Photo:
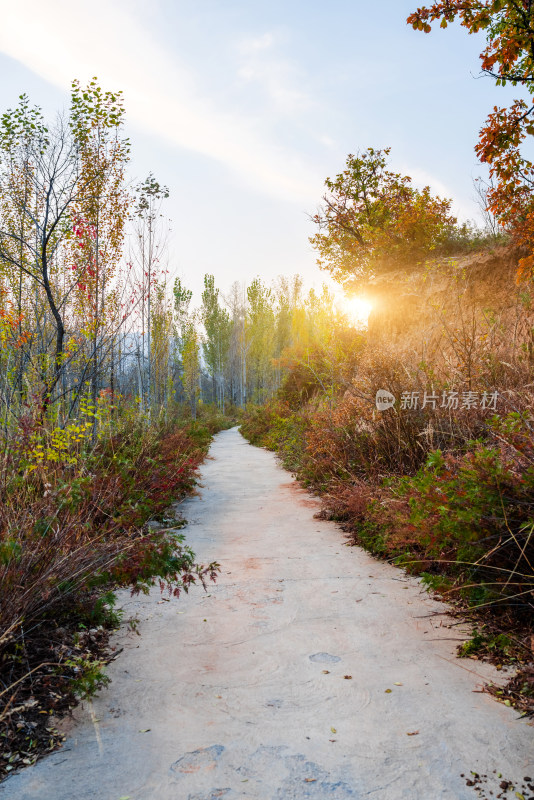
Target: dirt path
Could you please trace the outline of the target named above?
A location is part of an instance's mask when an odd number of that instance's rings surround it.
[[[206,596],[199,588],[179,602],[163,602],[157,593],[141,600],[124,597],[127,615],[139,616],[141,637],[123,631],[117,641],[126,650],[109,668],[113,683],[90,705],[78,710],[64,748],[0,785],[1,800],[234,800],[341,800],[370,797],[379,800],[424,800],[476,798],[499,793],[497,773],[515,781],[534,774],[533,727],[517,720],[517,713],[476,691],[490,669],[475,662],[454,660],[458,628],[447,628],[447,617],[433,615],[442,607],[423,593],[415,580],[346,544],[336,525],[313,519],[318,503],[298,488],[270,453],[249,446],[234,428],[218,435],[204,467],[201,496],[185,501],[181,509],[190,522],[185,534],[197,555],[205,560],[219,559],[223,567],[220,581]],[[471,770],[490,776],[481,796],[465,785]]]

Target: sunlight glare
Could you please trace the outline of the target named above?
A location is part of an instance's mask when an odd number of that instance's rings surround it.
[[[372,309],[372,304],[364,298],[359,296],[352,296],[343,299],[343,308],[344,312],[355,325],[367,325],[369,315]]]

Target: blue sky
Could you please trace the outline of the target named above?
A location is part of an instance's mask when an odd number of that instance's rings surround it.
[[[305,0],[99,0],[71,2],[64,0],[0,0],[2,23],[0,31],[0,110],[14,106],[23,91],[49,114],[67,105],[70,80],[97,77],[104,88],[124,91],[133,158],[131,177],[144,178],[150,171],[172,191],[165,211],[173,222],[168,254],[170,269],[199,293],[204,272],[215,273],[216,283],[226,290],[233,281],[300,272],[309,284],[324,280],[307,239],[314,231],[308,216],[320,202],[324,179],[341,171],[347,154],[368,147],[392,147],[392,167],[412,176],[417,186],[429,183],[436,192],[454,199],[454,208],[462,219],[477,217],[472,180],[482,173],[473,151],[479,128],[492,105],[505,103],[512,95],[479,76],[478,55],[483,41],[457,26],[427,35],[413,31],[404,21],[418,1]]]

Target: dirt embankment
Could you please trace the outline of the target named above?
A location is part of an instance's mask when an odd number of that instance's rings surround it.
[[[369,320],[369,332],[371,340],[392,339],[400,344],[417,346],[424,342],[428,344],[436,342],[445,323],[453,327],[464,326],[469,323],[476,326],[496,324],[514,333],[518,343],[528,339],[534,319],[534,310],[530,302],[528,285],[516,281],[520,251],[502,246],[494,249],[453,258],[439,259],[409,269],[386,272],[376,277],[365,290],[374,307]]]

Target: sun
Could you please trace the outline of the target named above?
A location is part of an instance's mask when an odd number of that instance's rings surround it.
[[[372,309],[372,304],[365,298],[358,296],[344,297],[342,302],[343,310],[344,312],[355,325],[367,325],[369,315]]]

